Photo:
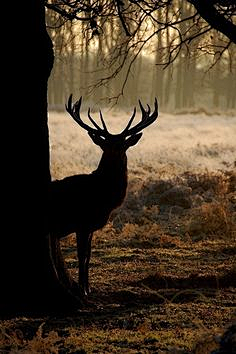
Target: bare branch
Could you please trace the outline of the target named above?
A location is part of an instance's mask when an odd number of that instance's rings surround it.
[[[208,22],[211,27],[219,31],[225,35],[233,42],[236,44],[236,25],[229,19],[228,19],[216,9],[215,4],[218,2],[214,0],[210,1],[200,0],[188,0],[189,3],[193,4],[201,16],[203,18]],[[222,2],[226,4],[226,0]]]
[[[120,20],[124,30],[127,36],[131,36],[131,34],[128,29],[123,15],[122,12],[123,2],[121,0],[117,0],[114,2],[116,2],[118,14]]]

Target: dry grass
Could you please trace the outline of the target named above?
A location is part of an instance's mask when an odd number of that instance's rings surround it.
[[[143,136],[138,145],[128,150],[129,167],[130,175],[142,180],[151,177],[156,178],[175,175],[189,171],[198,173],[207,171],[230,170],[234,167],[236,145],[235,141],[236,131],[236,116],[231,117],[215,115],[210,117],[203,114],[195,115],[169,115],[160,113],[157,122],[145,129]],[[52,178],[61,178],[67,175],[78,173],[89,172],[97,167],[101,152],[97,146],[93,145],[89,137],[73,120],[68,114],[51,112],[49,116],[51,147]],[[104,110],[104,118],[111,132],[116,133],[122,131],[130,116],[131,112],[112,112]],[[86,108],[80,115],[86,120]],[[94,113],[92,117],[97,118],[99,113]],[[139,118],[139,112],[137,112],[137,122]]]
[[[18,318],[0,321],[0,353],[63,353],[137,354],[156,353],[209,354],[220,346],[220,338],[227,325],[235,319],[236,301],[236,245],[236,195],[235,144],[236,122],[235,117],[211,116],[166,116],[161,116],[157,126],[144,132],[143,141],[129,153],[129,185],[126,199],[123,205],[112,214],[109,223],[94,235],[90,273],[92,292],[88,304],[76,312],[65,317],[31,318]],[[52,178],[60,178],[73,173],[88,172],[96,168],[100,153],[80,128],[75,127],[73,122],[64,115],[51,113],[50,122]],[[62,247],[68,267],[73,277],[77,278],[77,263],[74,234],[62,241]],[[116,131],[124,124],[116,112],[109,121]]]

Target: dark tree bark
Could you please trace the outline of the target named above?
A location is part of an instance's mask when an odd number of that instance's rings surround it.
[[[9,75],[1,80],[5,91],[2,98],[4,113],[4,119],[1,124],[2,130],[6,135],[2,149],[2,165],[4,173],[2,175],[2,221],[0,245],[0,287],[0,316],[15,316],[20,314],[63,311],[78,305],[77,298],[73,296],[58,279],[51,253],[51,244],[56,250],[58,245],[51,242],[48,227],[49,206],[47,201],[50,181],[49,152],[49,141],[47,119],[47,83],[53,64],[53,48],[45,27],[44,1],[39,0],[31,0],[24,4],[16,5],[12,13],[11,22],[15,29],[14,36],[7,32],[4,43],[5,53],[4,69]]]
[[[226,12],[229,7],[230,4],[231,6],[235,5],[234,1],[222,1],[222,2],[213,0],[209,1],[201,0],[188,0],[189,3],[193,4],[200,15],[210,26],[226,36],[233,42],[236,43],[236,27],[234,23],[226,17],[218,12],[215,6],[215,5],[220,4],[224,6],[225,6]],[[227,12],[230,12],[229,8]]]

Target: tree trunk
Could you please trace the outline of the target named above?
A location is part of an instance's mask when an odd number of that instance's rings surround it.
[[[26,6],[21,3],[15,6],[11,21],[16,29],[13,40],[11,33],[6,34],[4,68],[9,75],[2,82],[5,92],[2,97],[3,107],[6,111],[1,124],[2,131],[7,134],[4,145],[2,163],[4,173],[2,182],[3,192],[3,202],[0,265],[0,316],[15,316],[27,313],[39,313],[47,311],[59,311],[68,310],[69,306],[78,306],[77,299],[68,292],[65,286],[59,282],[51,254],[51,247],[57,249],[56,243],[51,243],[48,225],[48,194],[50,182],[49,153],[49,141],[47,119],[47,83],[53,64],[53,48],[45,27],[44,1],[38,0],[29,0]],[[8,87],[13,87],[15,91],[9,91]],[[19,43],[19,47],[15,46]]]
[[[176,81],[175,98],[175,109],[180,109],[183,107],[182,96],[183,80],[183,64],[181,58],[179,54],[178,63],[175,67],[177,71],[176,76]]]

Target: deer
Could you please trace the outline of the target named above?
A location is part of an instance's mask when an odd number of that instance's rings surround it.
[[[126,193],[128,181],[127,162],[127,156],[126,151],[131,147],[137,144],[142,135],[142,130],[152,124],[156,119],[158,115],[158,105],[156,97],[154,104],[154,110],[151,114],[151,109],[148,104],[146,110],[139,99],[139,104],[142,114],[141,120],[136,125],[132,126],[136,113],[136,106],[132,115],[123,131],[118,134],[111,134],[108,130],[100,109],[100,126],[91,116],[89,107],[88,112],[88,117],[91,123],[90,125],[84,122],[80,115],[80,111],[82,100],[82,96],[73,105],[71,93],[65,106],[66,110],[78,125],[86,131],[93,142],[101,148],[102,154],[100,161],[96,170],[88,174],[79,174],[66,177],[60,180],[53,180],[51,186],[51,200],[52,202],[50,220],[50,231],[52,235],[58,239],[62,239],[72,233],[76,234],[78,265],[78,280],[77,284],[81,295],[86,298],[90,292],[89,281],[89,265],[91,254],[91,245],[93,233],[105,226],[113,210],[119,207],[123,203]]]

